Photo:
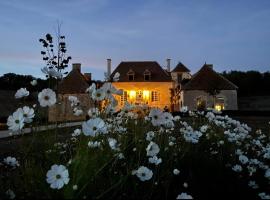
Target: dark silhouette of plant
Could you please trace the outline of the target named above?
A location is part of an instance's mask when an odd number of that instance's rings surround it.
[[[71,59],[71,57],[66,55],[67,53],[65,38],[65,36],[61,35],[60,30],[60,25],[58,25],[58,30],[56,36],[56,41],[55,45],[54,42],[53,38],[51,34],[46,34],[44,38],[39,39],[39,41],[42,45],[44,49],[41,53],[46,64],[46,67],[51,70],[53,69],[63,74],[67,74],[67,72],[63,72],[68,66],[69,62]]]

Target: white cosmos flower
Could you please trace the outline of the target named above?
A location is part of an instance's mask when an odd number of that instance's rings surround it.
[[[119,81],[120,75],[119,71],[118,73],[117,71],[114,75],[113,80],[114,81],[116,82]]]
[[[7,121],[7,125],[9,128],[9,130],[11,130],[15,132],[16,131],[17,131],[21,130],[24,126],[24,119],[25,121],[24,116],[22,110],[23,109],[18,109],[18,110],[14,112],[11,116],[8,117]]]
[[[178,169],[174,169],[173,172],[174,175],[179,175],[180,171]]]
[[[243,164],[245,164],[250,160],[244,155],[240,155],[239,157],[239,161]]]
[[[98,116],[100,113],[98,108],[90,108],[88,112],[88,116],[94,118],[98,117]]]
[[[35,115],[34,113],[34,109],[27,106],[24,106],[22,109],[24,119],[25,123],[30,123],[32,122]],[[19,109],[21,109],[20,107]]]
[[[257,195],[262,199],[270,199],[270,195],[269,195],[264,192],[260,193]]]
[[[38,99],[41,106],[43,107],[47,107],[47,106],[49,107],[55,104],[56,102],[56,95],[54,91],[48,88],[47,89],[43,89],[38,95]]]
[[[105,94],[105,98],[109,99],[113,98],[113,94],[116,94],[117,90],[110,82],[106,82],[106,84],[105,82],[101,88],[104,92]]]
[[[73,113],[75,116],[79,116],[83,114],[83,110],[79,109],[76,107],[73,109]]]
[[[47,183],[49,183],[51,188],[54,189],[60,189],[66,184],[68,184],[69,180],[69,173],[66,167],[62,165],[58,165],[54,164],[56,165],[51,166],[51,168],[47,173]]]
[[[91,95],[93,100],[100,101],[104,100],[105,96],[105,94],[103,90],[101,89],[96,89],[98,90],[94,90],[92,93],[92,95]]]
[[[265,177],[269,179],[270,181],[270,168],[266,170],[265,173]]]
[[[155,137],[155,133],[152,131],[151,131],[147,132],[146,136],[147,134],[146,139],[148,141],[153,141],[151,140]]]
[[[70,102],[71,103],[71,107],[76,106],[78,106],[80,102],[76,96],[69,96],[68,99]]]
[[[57,78],[61,79],[63,76],[61,73],[61,72],[56,71],[54,68],[43,67],[41,70],[45,75],[50,77]]]
[[[30,83],[32,86],[36,86],[37,84],[37,79],[36,81],[35,79],[30,82]]]
[[[117,140],[113,138],[108,138],[108,142],[111,149],[113,150],[117,150],[118,149]]]
[[[100,118],[93,118],[95,119],[90,119],[82,124],[82,128],[84,135],[89,136],[95,136],[102,132],[103,132],[103,131],[105,127],[105,122]]]
[[[257,185],[255,181],[249,181],[248,184],[248,186],[252,188],[253,189],[258,189],[259,188],[258,183]]]
[[[75,129],[73,133],[72,132],[72,137],[76,137],[80,135],[81,135],[81,129]]]
[[[202,125],[204,126],[201,126],[200,130],[203,134],[204,133],[207,131],[208,127],[207,125]]]
[[[140,166],[138,169],[133,172],[134,175],[135,173],[137,177],[142,181],[150,180],[152,178],[153,174],[152,170],[151,170],[144,166]]]
[[[147,157],[148,156],[152,157],[157,155],[158,154],[160,150],[159,146],[155,143],[151,141],[147,147],[146,149],[147,153]]]
[[[163,116],[165,120],[164,122],[165,124],[170,122],[173,121],[173,117],[171,113],[167,112],[165,112],[164,111]]]
[[[158,164],[162,163],[162,159],[157,157],[158,156],[152,156],[154,157],[149,157],[148,161],[150,161],[148,162],[156,165],[160,165]]]
[[[233,171],[237,172],[241,172],[242,170],[242,166],[240,165],[234,165],[232,168]]]
[[[186,113],[188,111],[188,107],[186,106],[184,106],[180,108],[180,112]]]
[[[94,90],[95,92],[96,88],[96,84],[95,83],[91,83],[93,84],[88,88],[86,89],[86,93],[89,93],[91,95]]]
[[[6,191],[6,195],[7,195],[9,199],[15,199],[16,196],[13,190],[9,189]]]
[[[17,161],[15,157],[7,156],[9,157],[4,158],[3,162],[7,165],[8,165],[15,168],[16,167],[20,166],[19,162]]]
[[[158,126],[162,125],[164,121],[164,117],[163,113],[160,109],[156,108],[155,108],[151,109],[151,110],[149,114],[150,119],[151,117],[151,123],[152,121],[153,126]]]
[[[17,91],[15,94],[15,98],[18,99],[24,97],[29,96],[29,90],[28,92],[26,88],[21,88],[18,90]]]
[[[176,199],[193,199],[193,197],[192,196],[187,194],[188,193],[182,193],[178,195]]]

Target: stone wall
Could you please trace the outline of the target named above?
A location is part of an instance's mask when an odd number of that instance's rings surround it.
[[[182,106],[189,106],[187,107],[191,110],[196,110],[197,108],[197,98],[199,97],[203,97],[206,101],[206,107],[212,107],[213,105],[213,97],[206,93],[205,91],[201,90],[186,90],[181,92],[181,98]],[[237,91],[235,90],[223,90],[216,96],[219,97],[223,97],[225,101],[225,110],[236,110],[238,109],[237,100]],[[180,102],[180,106],[181,108],[181,104]]]
[[[172,87],[172,82],[114,82],[112,83],[117,89],[121,89],[125,91],[137,91],[141,90],[141,91],[145,90],[152,91],[158,91],[159,93],[159,101],[157,102],[148,101],[148,105],[152,107],[157,107],[163,110],[166,105],[169,108],[171,108],[171,94],[170,90]],[[118,108],[118,109],[122,107],[121,101],[121,97],[119,96],[118,95],[117,99],[119,103]],[[128,97],[128,101],[130,102],[131,101]]]
[[[57,104],[49,108],[48,118],[49,122],[54,122],[73,121],[81,121],[86,119],[86,116],[89,109],[94,106],[93,103],[88,94],[59,94]],[[75,116],[73,113],[73,109],[72,109],[70,104],[71,104],[68,99],[69,96],[75,96],[79,99],[80,103],[80,107],[83,111],[84,112],[83,115],[79,116]]]

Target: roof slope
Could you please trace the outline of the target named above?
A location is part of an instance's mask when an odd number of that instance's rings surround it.
[[[170,74],[165,71],[156,61],[128,61],[130,62],[124,61],[126,62],[121,62],[113,72],[110,77],[111,79],[112,80],[116,72],[120,73],[120,77],[118,82],[129,82],[127,73],[132,70],[135,74],[133,83],[134,82],[144,82],[144,71],[149,70],[151,74],[151,80],[147,81],[148,82],[171,82],[171,78]]]
[[[211,65],[209,65],[205,64],[191,79],[190,81],[183,86],[183,90],[208,90],[212,88],[214,88],[218,90],[234,90],[238,89],[238,87],[228,80],[216,72],[212,69]]]
[[[69,94],[84,93],[89,86],[89,85],[85,77],[81,74],[79,70],[75,69],[73,69],[60,83],[58,87],[58,92],[61,94]]]
[[[190,72],[190,71],[185,65],[180,62],[179,62],[176,67],[171,71],[174,72]]]

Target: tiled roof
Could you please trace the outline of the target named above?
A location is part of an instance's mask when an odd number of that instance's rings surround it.
[[[87,81],[84,75],[82,75],[80,71],[75,69],[73,69],[59,84],[58,88],[58,92],[61,94],[70,94],[85,93],[86,89],[89,87],[89,83]]]
[[[128,79],[128,72],[134,72],[134,81],[132,82],[144,82],[144,72],[149,71],[150,71],[151,75],[151,79],[146,82],[171,82],[172,80],[170,74],[165,71],[156,61],[128,61],[130,62],[124,61],[126,62],[121,62],[113,72],[110,77],[111,79],[112,80],[116,72],[120,73],[119,83],[120,82],[130,82]]]
[[[190,81],[183,86],[183,90],[207,90],[213,88],[217,89],[218,90],[234,90],[238,89],[238,87],[228,80],[216,72],[215,72],[211,66],[212,65],[205,64],[191,79]]]
[[[171,71],[174,72],[190,72],[190,71],[185,65],[180,62],[179,62],[176,67]]]

